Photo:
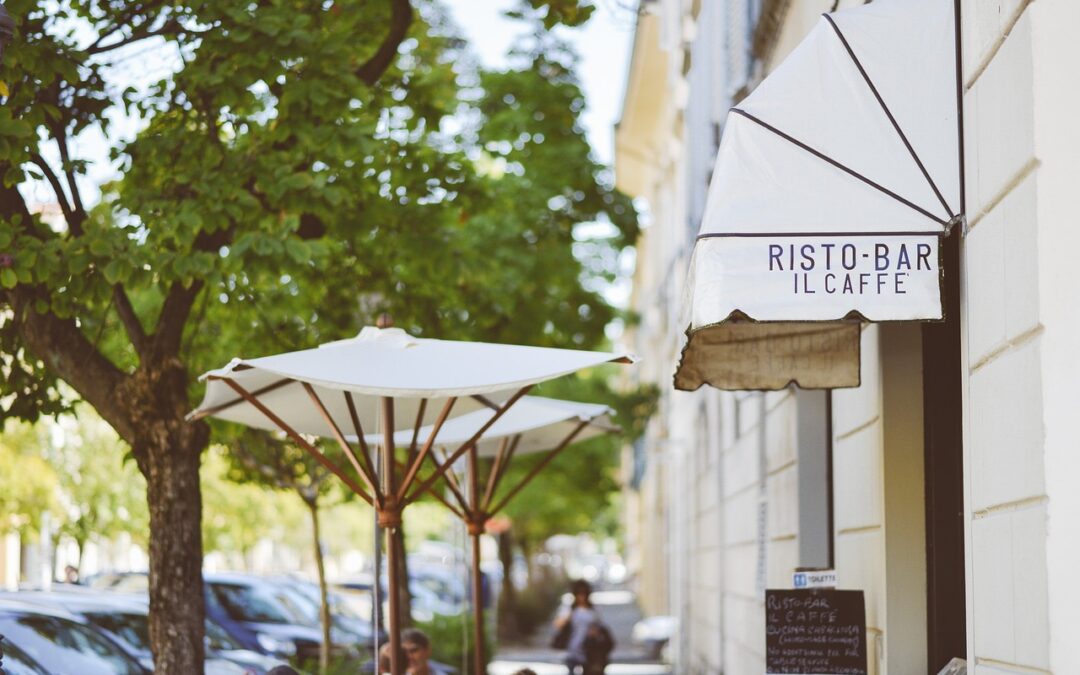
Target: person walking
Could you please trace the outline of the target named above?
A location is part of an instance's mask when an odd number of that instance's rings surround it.
[[[447,675],[450,671],[445,665],[431,661],[432,650],[430,640],[424,632],[415,628],[409,628],[402,631],[402,646],[406,659],[408,675]]]
[[[602,622],[590,599],[591,587],[585,580],[576,580],[571,585],[573,601],[570,607],[565,609],[555,620],[556,635],[553,646],[567,650],[565,662],[571,675],[581,672],[585,675],[602,675],[608,662],[608,657],[614,646],[614,642],[607,627]]]

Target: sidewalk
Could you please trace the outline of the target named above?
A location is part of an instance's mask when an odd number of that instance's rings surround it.
[[[612,662],[605,671],[605,675],[671,675],[670,666],[648,660],[641,646],[633,643],[631,637],[633,625],[641,618],[634,594],[627,590],[595,591],[591,598],[602,619],[609,627],[616,642],[616,647],[612,655]],[[488,669],[489,675],[510,675],[520,669],[529,667],[539,675],[566,675],[567,669],[563,664],[564,652],[549,647],[554,629],[550,625],[525,643],[507,646],[499,650]]]

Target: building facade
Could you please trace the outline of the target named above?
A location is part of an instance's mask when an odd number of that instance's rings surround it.
[[[645,613],[677,616],[680,628],[670,649],[676,672],[738,675],[764,672],[764,588],[789,588],[796,568],[836,568],[840,587],[864,590],[871,673],[935,673],[954,655],[976,673],[1080,673],[1080,653],[1070,646],[1080,619],[1071,609],[1080,592],[1071,577],[1080,563],[1080,401],[1080,306],[1073,279],[1080,229],[1070,222],[1080,202],[1080,130],[1071,118],[1080,105],[1080,46],[1070,33],[1080,24],[1080,4],[1069,0],[965,0],[961,2],[962,72],[967,220],[946,242],[946,322],[942,324],[867,324],[862,331],[861,386],[830,391],[722,392],[705,387],[695,392],[677,392],[670,386],[688,322],[680,316],[685,278],[726,113],[805,36],[822,12],[862,2],[822,0],[657,0],[642,3],[616,147],[616,174],[621,188],[646,203],[650,221],[639,243],[632,306],[642,317],[629,336],[643,360],[640,376],[661,386],[662,403],[642,442],[626,454],[628,557]]]

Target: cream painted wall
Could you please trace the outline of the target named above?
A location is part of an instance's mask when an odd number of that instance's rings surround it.
[[[1073,579],[1080,567],[1080,397],[1076,392],[1080,377],[1080,302],[1075,279],[1080,207],[1080,79],[1076,76],[1080,3],[1075,0],[963,0],[968,228],[962,243],[962,283],[969,656],[971,673],[1080,673],[1080,653],[1072,645],[1080,631],[1080,587]],[[644,318],[635,333],[646,376],[664,391],[663,411],[648,432],[651,469],[639,495],[640,588],[650,611],[673,611],[683,622],[675,672],[739,675],[763,672],[762,587],[787,587],[798,560],[797,400],[788,391],[765,395],[719,392],[674,395],[669,380],[683,330],[673,312],[680,296],[693,207],[687,198],[697,146],[687,139],[686,90],[681,74],[684,54],[664,53],[668,84],[654,82],[638,91],[675,91],[638,146],[651,149],[646,197],[653,221],[640,247],[634,305]],[[866,592],[871,673],[897,675],[925,672],[925,576],[919,340],[916,326],[867,326],[862,335],[862,387],[833,392],[835,558],[841,586]],[[793,3],[775,47],[773,64],[791,49],[831,3],[820,0]],[[717,39],[699,26],[697,40]]]
[[[1080,103],[1075,72],[1078,56],[1074,30],[1080,19],[1077,2],[966,1],[965,94],[969,222],[963,248],[967,362],[966,385],[969,555],[969,645],[977,673],[1028,672],[1080,673],[1080,660],[1074,645],[1080,622],[1073,608],[1080,599],[1074,578],[1080,566],[1077,531],[1080,509],[1075,482],[1080,477],[1077,379],[1080,374],[1080,317],[1074,284],[1067,283],[1076,268],[1072,254],[1080,243],[1074,220],[1080,201],[1080,136],[1076,131],[1075,111]]]

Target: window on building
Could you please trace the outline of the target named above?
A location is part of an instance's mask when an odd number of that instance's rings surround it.
[[[832,459],[831,392],[819,390],[796,390],[797,414],[799,544],[799,566],[805,568],[832,568],[834,563],[833,538]]]

